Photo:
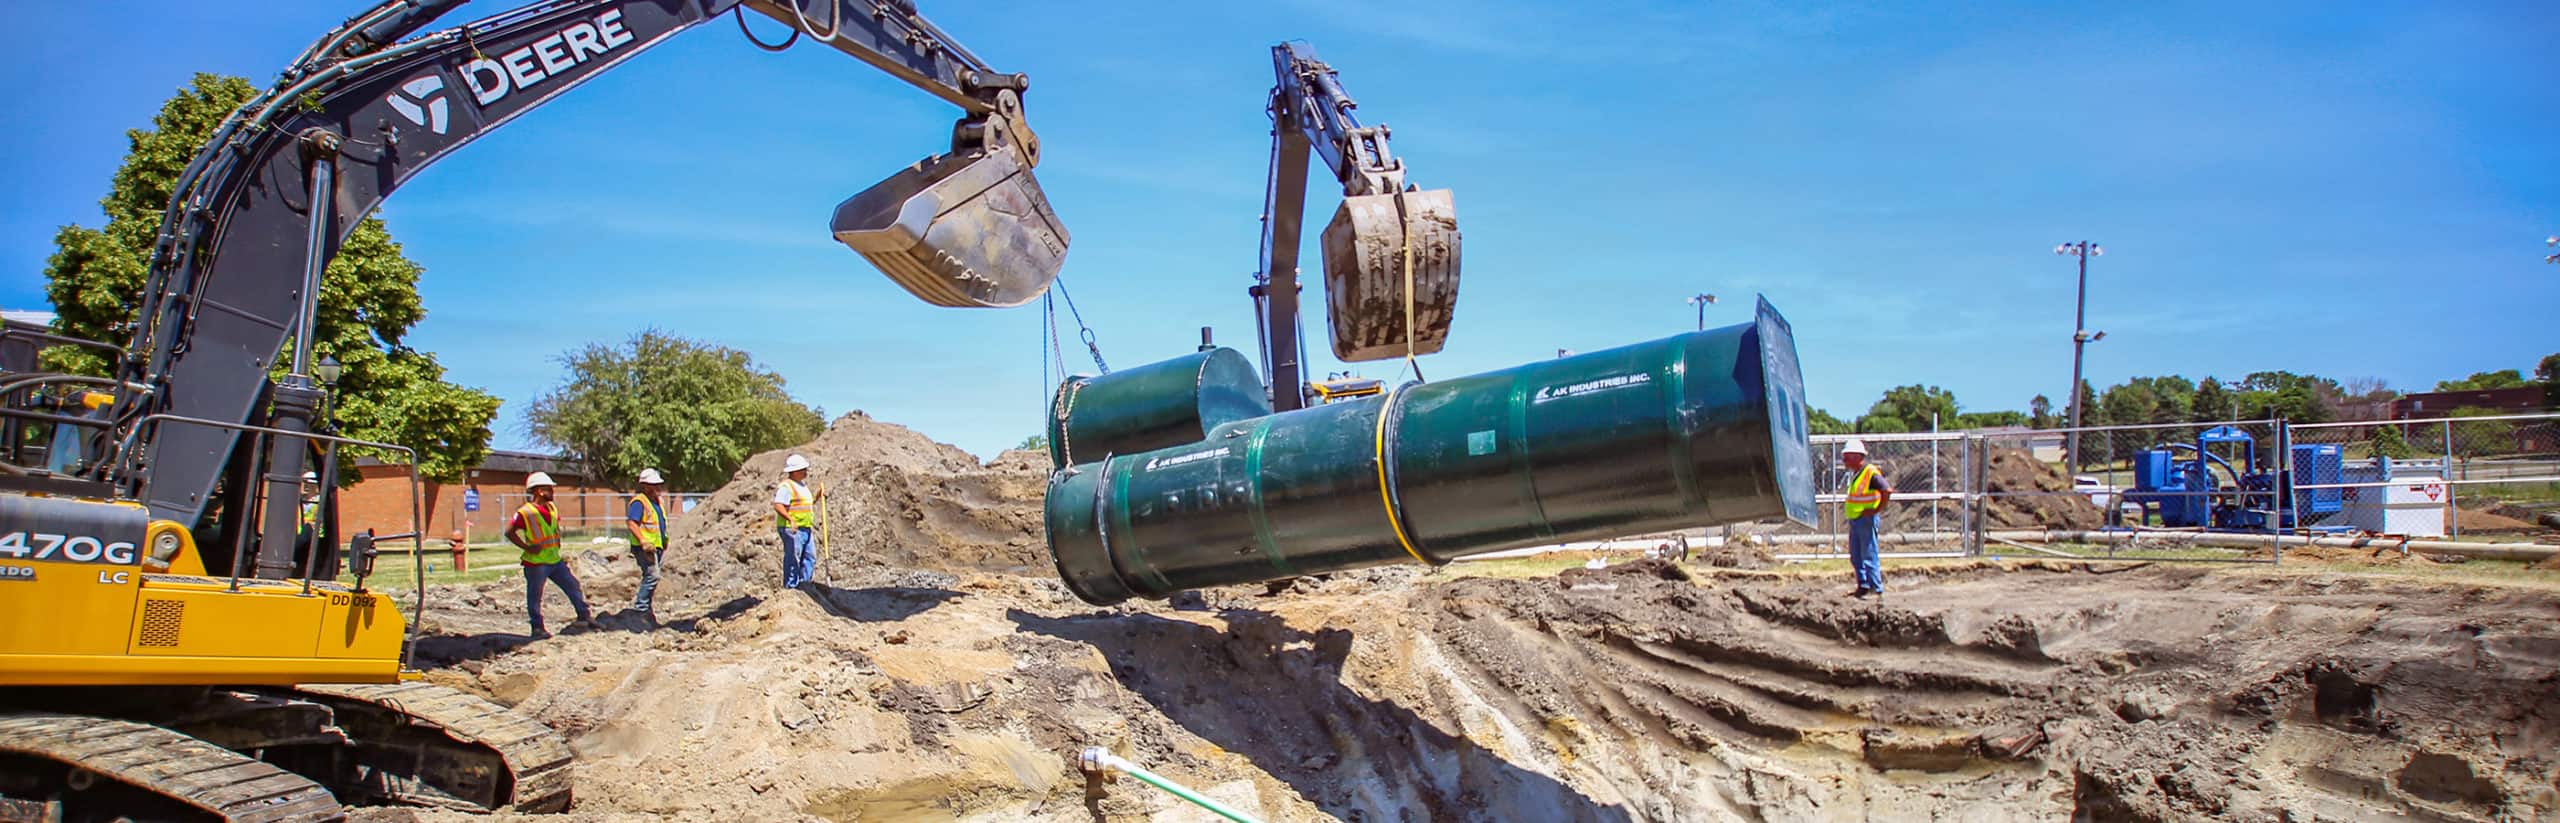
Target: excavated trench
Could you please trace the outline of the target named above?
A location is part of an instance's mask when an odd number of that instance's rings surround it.
[[[1845,581],[1779,573],[1690,571],[1650,560],[1542,579],[1463,578],[1396,569],[1346,574],[1272,595],[1258,587],[1109,609],[1086,607],[1026,562],[1003,497],[940,491],[1014,487],[1007,470],[918,450],[945,469],[842,467],[841,490],[901,546],[832,554],[825,584],[782,593],[763,580],[774,549],[752,538],[715,543],[673,578],[665,628],[608,619],[609,630],[517,643],[510,584],[491,584],[444,605],[425,655],[431,679],[489,695],[568,733],[578,751],[576,815],[812,820],[1198,820],[1198,812],[1134,781],[1105,785],[1076,772],[1074,752],[1100,745],[1267,820],[2495,820],[2560,816],[2560,594],[2534,584],[2501,587],[2270,570],[2022,564],[1897,572],[1884,602],[1842,598]],[[631,591],[629,562],[601,553],[578,559],[592,597],[610,605]],[[829,437],[884,434],[841,423]]]

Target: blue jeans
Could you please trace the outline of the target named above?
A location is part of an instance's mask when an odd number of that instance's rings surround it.
[[[783,587],[795,588],[808,582],[814,577],[815,563],[814,534],[810,528],[777,528],[783,547]]]
[[[1880,548],[1876,530],[1876,516],[1871,513],[1849,521],[1849,554],[1855,570],[1856,581],[1859,588],[1879,592],[1883,592],[1884,588],[1880,565]]]
[[[541,608],[546,581],[556,584],[574,607],[580,621],[591,619],[591,613],[582,593],[579,583],[565,562],[544,564],[530,564],[522,566],[526,587],[526,602],[531,628],[536,634],[545,631]]]
[[[640,570],[641,578],[632,609],[646,613],[653,611],[653,596],[659,581],[658,566],[662,551],[634,545],[631,550]]]

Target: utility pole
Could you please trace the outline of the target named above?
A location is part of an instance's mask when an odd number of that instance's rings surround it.
[[[2086,343],[2103,337],[2103,332],[2092,335],[2085,323],[2087,269],[2089,257],[2103,255],[2103,249],[2091,240],[2063,243],[2055,248],[2055,254],[2078,258],[2078,292],[2073,341],[2073,372],[2069,389],[2070,399],[2068,427],[2073,430],[2067,441],[2066,457],[2068,473],[2076,474],[2080,465],[2080,449],[2081,433],[2076,431],[2082,424],[2083,355]]]
[[[1706,306],[1717,302],[1716,296],[1711,294],[1699,293],[1685,301],[1697,306],[1697,330],[1704,331],[1704,312]]]

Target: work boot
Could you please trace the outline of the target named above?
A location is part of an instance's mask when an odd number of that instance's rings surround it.
[[[532,628],[528,636],[529,641],[537,641],[549,639],[554,635],[542,627],[537,626]]]

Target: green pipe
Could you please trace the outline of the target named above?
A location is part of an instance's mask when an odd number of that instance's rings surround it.
[[[1444,381],[1402,386],[1393,393],[1224,423],[1192,443],[1085,459],[1053,475],[1044,508],[1048,545],[1065,584],[1082,599],[1099,606],[1193,589],[1402,562],[1437,564],[1480,553],[1575,540],[1785,517],[1810,524],[1816,517],[1802,387],[1789,326],[1764,300],[1753,322]]]
[[[1085,749],[1081,757],[1082,766],[1086,772],[1104,773],[1120,771],[1232,821],[1239,823],[1260,823],[1253,818],[1113,754],[1099,747]]]

